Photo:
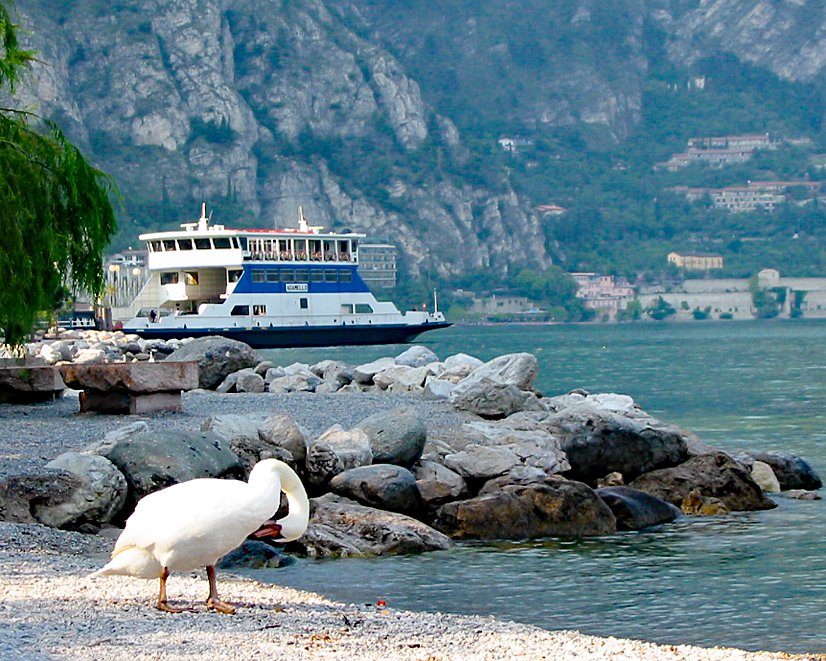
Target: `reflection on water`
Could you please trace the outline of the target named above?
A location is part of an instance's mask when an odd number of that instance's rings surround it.
[[[826,652],[823,614],[826,609],[826,502],[779,500],[778,510],[708,519],[687,518],[652,532],[619,534],[608,538],[459,546],[451,551],[420,556],[366,560],[303,561],[287,569],[255,574],[257,578],[319,592],[344,601],[370,603],[383,598],[393,607],[488,615],[531,623],[550,629],[575,629],[595,635],[612,635],[673,644],[681,643],[801,652]],[[595,392],[613,391],[632,395],[643,408],[665,420],[686,426],[706,441],[733,452],[741,448],[794,450],[802,455],[826,478],[824,407],[826,400],[826,324],[813,322],[731,323],[672,324],[668,325],[461,327],[424,335],[424,343],[442,357],[461,351],[486,359],[516,350],[533,352],[541,363],[537,387],[551,395],[580,387]],[[312,363],[331,356],[354,364],[401,352],[405,346],[272,351],[266,357],[285,364],[298,360]]]

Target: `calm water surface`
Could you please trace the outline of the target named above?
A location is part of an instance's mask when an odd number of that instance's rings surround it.
[[[392,607],[488,615],[535,624],[550,629],[576,629],[585,633],[645,639],[652,642],[826,653],[826,501],[795,501],[779,498],[779,509],[720,518],[686,519],[653,531],[579,540],[550,540],[490,545],[463,544],[448,552],[398,558],[301,561],[287,569],[256,573],[259,579],[315,591],[345,601],[365,604],[382,598]],[[579,326],[526,326],[456,327],[422,336],[422,342],[443,358],[462,350],[485,360],[511,351],[534,352],[541,366],[536,386],[547,394],[561,394],[574,388],[629,394],[649,413],[697,432],[704,440],[732,452],[741,449],[788,449],[802,454],[826,479],[826,341],[826,323],[777,321]],[[280,364],[335,358],[356,364],[405,350],[404,344],[379,347],[272,350],[266,356]]]

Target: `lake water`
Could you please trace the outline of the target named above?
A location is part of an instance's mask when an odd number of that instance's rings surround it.
[[[575,629],[589,634],[643,639],[651,642],[826,653],[826,501],[797,501],[777,497],[777,510],[707,518],[686,518],[655,530],[584,539],[560,539],[492,544],[459,544],[452,551],[396,558],[301,561],[285,569],[255,573],[258,579],[318,592],[346,602],[371,603],[381,598],[395,608],[489,615],[533,624],[548,629]],[[727,451],[784,449],[800,453],[826,480],[826,322],[789,321],[665,324],[454,327],[422,336],[421,342],[443,357],[462,351],[486,360],[505,353],[527,350],[539,359],[538,388],[547,394],[562,394],[574,388],[631,395],[647,412],[696,432],[702,439]],[[266,357],[281,364],[336,358],[354,364],[402,352],[406,345],[268,351]]]

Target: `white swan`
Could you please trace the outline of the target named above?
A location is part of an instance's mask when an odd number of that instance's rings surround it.
[[[278,540],[289,541],[299,538],[306,529],[309,515],[309,501],[300,479],[290,467],[277,459],[265,459],[254,465],[247,482],[209,478],[197,479],[174,485],[146,496],[140,500],[115,545],[110,562],[92,575],[125,575],[148,579],[160,578],[158,609],[171,612],[182,611],[167,604],[166,581],[171,571],[188,571],[206,565],[209,584],[208,608],[227,613],[234,613],[234,608],[218,599],[214,564],[223,556],[241,544],[245,538],[267,523],[266,535],[276,532]],[[289,506],[289,515],[274,523],[268,520],[279,507],[282,489],[286,494]]]

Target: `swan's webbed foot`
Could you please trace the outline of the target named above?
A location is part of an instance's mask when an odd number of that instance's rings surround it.
[[[233,614],[237,611],[233,606],[217,598],[209,597],[206,601],[206,605],[208,609],[215,610],[218,612],[226,614]]]

